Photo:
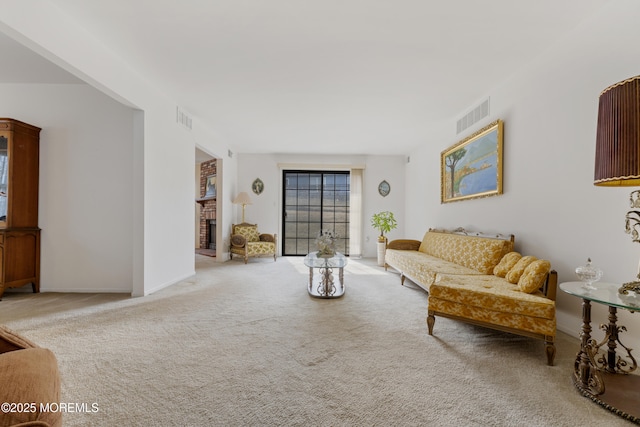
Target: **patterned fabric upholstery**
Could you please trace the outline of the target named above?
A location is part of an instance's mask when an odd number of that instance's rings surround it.
[[[451,234],[428,231],[425,235],[419,249],[419,251],[438,258],[473,269],[483,274],[493,274],[493,269],[500,261],[504,255],[513,250],[513,243],[507,240]]]
[[[274,234],[261,234],[258,232],[257,225],[244,223],[239,225],[232,225],[232,230],[230,250],[231,257],[232,259],[234,254],[241,255],[244,259],[247,264],[249,257],[266,256],[273,256],[276,260],[277,248],[277,236]]]
[[[428,255],[422,252],[407,250],[402,250],[388,249],[385,253],[385,262],[404,274],[417,284],[429,291],[429,288],[434,281],[438,272],[449,274],[481,275],[478,271],[447,261]]]
[[[509,328],[514,331],[523,331],[553,337],[555,336],[556,327],[555,320],[537,318],[513,313],[499,312],[467,305],[456,302],[434,298],[430,298],[429,306],[437,313],[446,313],[456,315],[462,318],[486,323],[488,325],[497,325]]]
[[[524,257],[513,251],[513,240],[496,239],[480,236],[459,235],[428,230],[417,250],[387,248],[385,255],[385,264],[401,272],[401,278],[408,277],[428,291],[428,313],[427,324],[431,336],[436,316],[442,316],[511,332],[517,334],[544,339],[548,365],[552,365],[555,354],[554,338],[556,331],[555,300],[556,273],[550,274],[550,263],[546,261],[535,264],[527,271],[528,262],[535,261],[535,257]],[[545,287],[548,297],[539,289],[546,283],[547,276],[550,283]],[[399,247],[390,242],[389,247]],[[508,277],[514,271],[513,278]],[[516,277],[515,282],[509,283]]]
[[[495,267],[493,271],[494,275],[499,277],[504,278],[510,270],[522,257],[521,253],[515,252],[508,252],[502,259],[499,264]]]
[[[267,255],[271,255],[275,253],[275,246],[273,242],[263,242],[257,241],[259,242],[247,242],[247,252],[248,256]]]
[[[518,287],[522,292],[531,293],[539,289],[543,284],[546,277],[551,269],[550,261],[545,260],[536,260],[527,266],[523,274],[518,281]]]
[[[257,225],[243,226],[235,226],[235,234],[245,237],[247,242],[259,242],[259,233],[257,229]]]
[[[539,329],[544,329],[546,334],[555,335],[555,302],[545,297],[539,290],[531,293],[522,292],[517,285],[512,284],[505,279],[492,275],[469,276],[451,275],[438,275],[435,282],[431,287],[429,298],[429,308],[438,311],[450,312],[446,310],[441,310],[436,307],[442,305],[442,301],[448,301],[457,303],[463,306],[474,307],[477,313],[483,311],[510,314],[541,319],[543,327],[535,327],[537,333]],[[518,326],[502,320],[500,325],[523,329]],[[474,317],[467,315],[464,311],[451,313],[474,319]],[[544,327],[554,325],[554,329],[546,329]]]
[[[429,309],[434,311],[458,316],[463,318],[485,322],[492,324],[543,335],[555,336],[556,329],[555,306],[555,301],[548,299],[539,291],[529,294],[520,291],[517,285],[511,284],[507,280],[493,276],[468,277],[462,276],[442,276],[432,285],[429,297]]]
[[[528,265],[537,260],[537,258],[533,256],[524,256],[511,268],[505,277],[509,282],[513,284],[517,284],[524,272]]]

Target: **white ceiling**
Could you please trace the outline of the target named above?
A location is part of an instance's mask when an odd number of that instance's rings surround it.
[[[83,82],[46,59],[21,45],[1,32],[0,33],[0,51],[2,55],[2,65],[0,68],[0,83],[61,83],[65,84],[74,83],[83,83]]]
[[[423,143],[431,126],[455,121],[487,95],[493,87],[518,70],[610,0],[545,0],[529,1],[499,0],[298,0],[51,0],[102,40],[131,65],[164,90],[199,123],[215,131],[237,153],[257,153],[406,154]],[[23,82],[32,81],[73,83],[76,79],[39,57],[0,37],[4,60],[0,81]],[[5,50],[14,56],[8,62]]]

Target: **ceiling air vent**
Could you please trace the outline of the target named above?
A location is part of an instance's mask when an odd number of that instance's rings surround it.
[[[485,117],[489,116],[489,97],[476,107],[463,116],[462,118],[458,120],[456,125],[457,129],[456,133],[458,134],[465,130]]]

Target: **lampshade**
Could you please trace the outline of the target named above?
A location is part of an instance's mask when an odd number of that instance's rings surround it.
[[[247,205],[252,204],[251,200],[247,192],[240,192],[232,202],[234,204],[238,204]]]
[[[640,76],[636,76],[610,86],[601,93],[599,103],[596,143],[594,185],[599,186],[640,186]]]

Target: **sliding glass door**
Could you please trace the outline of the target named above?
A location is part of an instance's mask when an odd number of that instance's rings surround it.
[[[349,255],[349,250],[350,176],[349,172],[323,171],[283,171],[283,178],[284,193],[282,255],[303,255],[316,250],[315,240],[321,230],[331,230],[339,236],[336,247],[337,251]]]

